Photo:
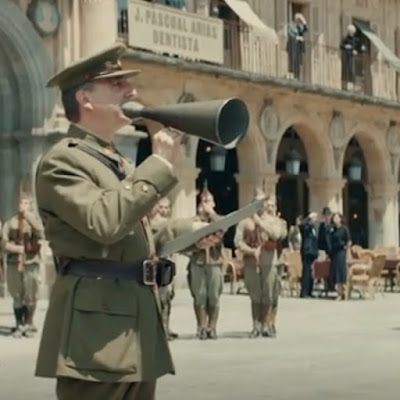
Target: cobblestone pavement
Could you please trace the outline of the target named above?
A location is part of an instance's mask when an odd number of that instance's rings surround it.
[[[319,299],[304,300],[283,298],[280,304],[278,339],[249,339],[247,335],[250,328],[249,299],[246,295],[231,296],[227,294],[222,297],[219,339],[215,341],[199,341],[194,338],[194,318],[188,290],[178,290],[173,309],[172,328],[181,334],[181,338],[171,344],[178,375],[161,378],[158,388],[158,400],[214,400],[219,399],[244,400],[262,400],[266,399],[283,400],[322,399],[359,400],[398,400],[400,392],[400,293],[380,295],[374,300],[353,300],[346,303]],[[10,299],[0,299],[0,394],[0,400],[19,400],[24,399],[41,400],[54,399],[54,380],[34,378],[33,373],[39,338],[29,339],[15,339],[7,335],[7,327],[13,325]],[[37,322],[41,327],[47,305],[46,301],[41,301],[38,309]]]

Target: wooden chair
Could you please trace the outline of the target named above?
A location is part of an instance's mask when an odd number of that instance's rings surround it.
[[[360,254],[362,253],[363,249],[360,245],[352,245],[350,249],[351,256],[354,258],[360,258]]]
[[[360,264],[353,264],[349,269],[346,290],[346,298],[350,298],[352,290],[358,287],[361,297],[365,297],[365,293],[367,290],[371,299],[375,299],[375,293],[377,288],[383,293],[384,283],[383,285],[382,273],[386,260],[386,254],[374,254],[371,260],[371,256],[370,252],[365,252],[362,256]]]
[[[281,271],[280,276],[282,284],[282,294],[286,293],[290,296],[293,296],[293,292],[296,298],[300,295],[300,291],[302,271],[302,264],[300,251],[297,250],[293,251],[287,248],[283,250],[283,251],[279,260],[278,264],[283,265],[284,269]]]
[[[352,291],[356,291],[359,293],[360,297],[364,298],[366,289],[368,285],[369,275],[369,271],[372,267],[374,255],[373,255],[372,251],[365,250],[358,253],[359,262],[351,265],[348,270],[347,281],[346,285],[345,298],[350,300]]]
[[[230,283],[230,294],[240,294],[244,287],[244,281],[243,283],[244,276],[244,272],[242,256],[240,250],[236,249],[235,252],[235,256],[231,255],[226,264],[225,275]]]

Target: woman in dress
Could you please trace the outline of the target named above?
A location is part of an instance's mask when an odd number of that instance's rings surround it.
[[[345,296],[345,287],[347,279],[347,261],[346,263],[347,252],[351,244],[350,234],[348,228],[343,223],[343,216],[339,213],[333,213],[331,221],[332,226],[330,234],[331,246],[331,270],[333,282],[335,285],[336,290],[338,294],[337,300],[344,300]]]
[[[302,219],[301,215],[296,218],[295,225],[290,226],[288,237],[288,246],[291,251],[298,250],[298,252],[301,248],[301,235],[300,226]]]

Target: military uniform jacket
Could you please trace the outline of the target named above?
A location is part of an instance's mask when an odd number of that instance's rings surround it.
[[[24,241],[27,245],[28,242],[34,244],[34,248],[29,249],[29,246],[26,246],[26,250],[23,257],[24,263],[26,265],[40,263],[40,247],[39,242],[44,239],[44,232],[39,219],[29,212],[27,212],[24,217],[23,226],[23,231]],[[7,244],[11,242],[17,244],[19,234],[18,229],[19,222],[18,221],[18,215],[15,215],[4,224],[2,236],[2,246],[1,246],[7,257],[7,263],[9,264],[18,262],[18,253],[12,253],[7,251],[6,248]],[[22,246],[24,243],[21,243]]]
[[[261,239],[264,243],[270,241],[275,241],[283,240],[287,235],[287,225],[285,221],[277,216],[271,215],[264,213],[261,217],[262,224],[261,225]]]
[[[221,242],[211,247],[206,249],[202,249],[195,247],[191,247],[191,262],[198,265],[211,265],[215,266],[218,265],[222,265],[224,261],[222,252],[223,250],[223,244],[221,239]],[[201,221],[210,223],[215,222],[222,218],[219,214],[215,214],[210,217],[206,217],[199,215],[194,219],[198,221],[201,220]]]
[[[254,250],[258,248],[261,244],[261,230],[259,226],[255,224],[254,220],[251,218],[246,218],[239,222],[236,229],[234,240],[235,245],[238,250],[242,252],[244,257],[250,256],[254,257]]]
[[[71,138],[63,139],[49,150],[39,162],[36,183],[37,203],[44,222],[46,236],[55,256],[133,262],[149,258],[154,251],[157,240],[169,240],[190,230],[193,225],[186,220],[177,220],[169,222],[157,237],[153,236],[146,216],[159,199],[168,193],[178,183],[173,171],[165,161],[154,155],[149,157],[137,168],[107,144],[72,123],[70,130]],[[173,373],[174,369],[165,335],[161,324],[154,290],[135,281],[84,278],[70,275],[59,275],[54,283],[42,335],[35,375],[46,377],[63,376],[93,381],[120,382],[151,381],[167,373]],[[126,174],[126,178],[121,180],[106,166],[92,156],[79,149],[77,145],[82,142],[114,161]]]

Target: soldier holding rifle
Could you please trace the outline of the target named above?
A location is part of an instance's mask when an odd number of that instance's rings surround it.
[[[251,299],[251,309],[253,324],[253,329],[249,337],[257,337],[261,335],[265,337],[276,337],[276,320],[280,287],[279,277],[277,271],[277,247],[278,241],[284,239],[287,234],[287,230],[286,223],[276,215],[276,204],[274,198],[270,197],[265,199],[265,208],[251,218],[246,218],[238,224],[234,240],[237,248],[243,253],[244,269],[244,280]],[[265,198],[265,194],[259,189],[255,192],[255,200]]]
[[[13,336],[19,338],[23,336],[31,337],[37,330],[33,322],[38,297],[39,281],[40,255],[40,241],[44,239],[44,233],[40,222],[32,212],[30,200],[20,189],[18,204],[18,214],[14,216],[4,224],[2,239],[2,248],[6,255],[7,273],[7,283],[8,289],[13,300],[13,306],[16,322],[16,326]]]
[[[169,340],[175,339],[179,336],[170,329],[170,318],[173,298],[175,294],[174,289],[174,282],[170,282],[172,284],[158,288],[163,323],[165,332]],[[163,197],[152,210],[149,216],[153,234],[157,234],[168,221],[171,217],[171,203],[168,197]]]
[[[209,338],[212,339],[217,339],[217,331],[216,331],[219,313],[219,305],[223,287],[223,244],[222,242],[223,232],[220,232],[213,246],[204,248],[200,246],[192,252],[189,267],[189,284],[194,303],[194,308],[197,325],[197,336],[202,340]],[[213,196],[206,186],[200,195],[200,200],[197,217],[199,221],[208,222],[216,222],[220,217],[215,211],[215,202]]]

